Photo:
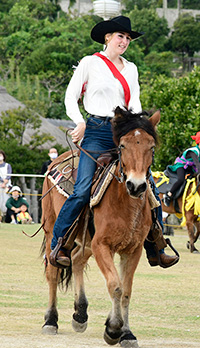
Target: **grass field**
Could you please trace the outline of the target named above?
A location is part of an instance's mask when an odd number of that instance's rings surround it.
[[[88,329],[82,334],[74,332],[71,326],[71,319],[73,312],[73,284],[67,293],[58,291],[59,331],[58,336],[50,336],[42,335],[43,318],[48,305],[48,287],[45,279],[43,261],[40,255],[40,248],[43,237],[42,231],[35,237],[31,239],[22,234],[22,226],[18,225],[0,224],[0,266],[0,348],[18,347],[43,348],[69,348],[88,347],[99,348],[108,346],[103,340],[104,323],[110,308],[110,301],[103,277],[96,265],[94,258],[90,259],[85,278],[87,295],[89,303],[88,313],[89,317]],[[183,348],[200,347],[200,292],[199,288],[200,254],[191,254],[186,248],[187,234],[185,230],[175,230],[175,236],[171,237],[171,241],[178,250],[181,257],[180,262],[172,268],[163,269],[159,267],[151,268],[148,263],[144,252],[134,278],[133,291],[130,309],[130,325],[139,342],[140,348]],[[29,235],[36,231],[39,225],[23,225],[24,229]],[[200,239],[196,247],[200,249]]]

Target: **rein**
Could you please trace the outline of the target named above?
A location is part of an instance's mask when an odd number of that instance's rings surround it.
[[[119,146],[117,150],[116,148],[115,150],[118,155],[118,157],[120,165],[120,177],[117,176],[109,170],[107,171],[120,183],[121,183],[125,180],[123,180],[124,176],[121,164],[121,150]],[[105,169],[105,166],[103,165],[98,161],[89,154],[91,153],[99,153],[97,152],[90,151],[90,153],[84,149],[79,145],[76,142],[76,147],[90,158],[95,162],[102,168]],[[109,150],[105,152],[104,153],[111,151]],[[111,150],[113,150],[112,148]]]

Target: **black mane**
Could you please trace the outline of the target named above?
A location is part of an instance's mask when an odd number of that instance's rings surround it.
[[[119,107],[118,106],[115,110],[115,115],[111,122],[112,124],[113,138],[116,143],[119,144],[120,138],[125,135],[129,132],[133,130],[138,128],[142,129],[152,136],[155,140],[156,144],[157,142],[157,135],[155,130],[151,123],[149,121],[147,117],[149,115],[148,113],[144,111],[136,114],[131,112],[131,108],[130,110],[124,110]]]

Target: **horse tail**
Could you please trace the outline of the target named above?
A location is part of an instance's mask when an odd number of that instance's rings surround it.
[[[40,249],[40,257],[42,257],[44,255],[46,247],[46,236],[44,235],[42,243]]]
[[[71,285],[72,275],[72,268],[71,264],[69,264],[71,265],[66,268],[61,270],[60,278],[59,280],[59,284],[58,284],[60,289],[66,291],[68,290],[69,285]]]

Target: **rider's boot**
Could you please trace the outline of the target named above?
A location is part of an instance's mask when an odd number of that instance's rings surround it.
[[[152,226],[152,227],[144,244],[144,246],[147,252],[147,255],[148,261],[151,266],[155,266],[159,265],[160,267],[167,268],[172,266],[176,264],[179,260],[179,256],[176,250],[173,248],[169,239],[166,241],[164,237],[163,238],[162,228],[158,221],[156,221]],[[164,249],[168,245],[169,245],[175,253],[175,255],[169,255],[165,254]]]

